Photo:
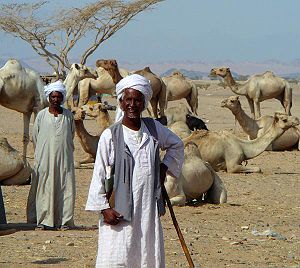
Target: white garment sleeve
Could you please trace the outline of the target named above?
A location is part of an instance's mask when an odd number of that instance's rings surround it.
[[[178,178],[181,172],[182,167],[184,159],[184,146],[182,141],[179,137],[166,127],[162,125],[162,124],[155,120],[156,127],[158,136],[158,141],[162,150],[166,150],[166,152],[162,161],[168,168],[168,173],[172,176]]]
[[[100,211],[106,209],[110,207],[108,201],[106,197],[105,188],[105,179],[109,178],[110,176],[109,172],[113,164],[114,154],[112,138],[110,129],[106,129],[102,134],[99,139],[95,162],[94,167],[93,174],[89,190],[88,197],[85,210],[96,211]]]

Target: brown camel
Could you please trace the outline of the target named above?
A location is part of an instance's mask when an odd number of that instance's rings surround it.
[[[255,75],[249,78],[245,83],[241,84],[236,83],[228,67],[221,67],[219,68],[213,68],[211,71],[211,75],[215,76],[219,76],[223,78],[233,92],[239,95],[244,95],[247,99],[251,110],[252,118],[256,119],[261,116],[260,107],[260,102],[265,100],[274,98],[280,101],[285,110],[286,115],[291,115],[290,110],[292,106],[292,89],[288,82],[282,78],[275,76],[272,72],[268,71],[262,74]]]
[[[239,96],[231,96],[221,102],[221,106],[230,109],[236,119],[239,123],[246,134],[248,134],[250,139],[254,139],[260,136],[267,131],[270,126],[273,122],[274,118],[273,116],[266,115],[261,117],[257,119],[253,119],[247,115],[243,109],[242,110],[241,104],[239,100]],[[272,150],[276,151],[283,150],[287,150],[292,148],[298,145],[298,150],[300,150],[300,141],[299,143],[300,135],[300,130],[296,127],[291,127],[280,136],[271,143],[270,147],[267,148],[267,150]]]
[[[233,134],[227,131],[218,132],[206,131],[202,130],[198,131],[194,131],[191,135],[183,140],[185,144],[190,141],[192,141],[196,143],[200,151],[201,159],[210,163],[213,168],[217,171],[222,169],[232,173],[247,172],[261,172],[260,167],[243,166],[242,162],[253,158],[259,155],[269,146],[272,141],[278,137],[289,128],[299,125],[299,119],[293,116],[289,116],[285,114],[275,113],[273,122],[269,129],[261,136],[253,140],[243,140],[237,137]]]
[[[153,111],[153,114],[154,118],[158,118],[158,103],[159,105],[159,114],[160,116],[164,116],[164,110],[166,103],[166,89],[165,85],[160,78],[151,71],[149,67],[145,67],[147,68],[133,72],[143,76],[150,80],[153,93],[150,103]],[[97,60],[96,62],[96,66],[104,68],[111,76],[112,78],[114,83],[116,84],[123,78],[121,74],[120,73],[116,60]]]
[[[106,103],[98,103],[92,106],[86,105],[81,108],[77,107],[73,107],[72,111],[74,115],[75,126],[75,130],[80,142],[83,150],[89,155],[85,158],[75,162],[75,167],[77,168],[84,164],[90,163],[94,163],[96,155],[99,138],[102,133],[112,122],[108,112],[108,110],[114,110],[117,108],[114,106],[112,106]],[[84,125],[83,121],[86,114],[95,118],[99,126],[99,131],[98,135],[92,136],[94,135],[89,134]]]

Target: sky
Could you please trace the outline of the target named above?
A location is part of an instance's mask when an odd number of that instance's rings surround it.
[[[123,28],[104,43],[99,48],[89,60],[93,61],[98,58],[114,58],[120,61],[137,62],[163,62],[192,61],[211,62],[229,60],[236,62],[243,61],[259,61],[274,60],[289,62],[300,58],[300,33],[299,20],[300,0],[221,0],[216,1],[206,0],[167,0],[157,4],[153,10],[144,12],[138,15]],[[35,56],[34,52],[25,42],[10,37],[6,34],[0,33],[1,40],[0,47],[0,56],[23,57]],[[70,0],[58,1],[52,0],[50,7],[64,7],[70,4],[74,6],[77,1]],[[0,3],[25,2],[34,2],[26,1],[0,0]],[[82,4],[90,1],[81,0]]]

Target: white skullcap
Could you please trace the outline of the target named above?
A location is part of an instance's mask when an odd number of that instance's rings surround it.
[[[48,101],[49,101],[49,95],[54,91],[56,91],[62,93],[63,97],[63,102],[65,99],[66,95],[66,91],[65,87],[61,81],[59,80],[53,83],[51,83],[44,87],[44,91]]]
[[[116,84],[116,92],[117,98],[119,101],[122,97],[125,89],[131,88],[140,91],[144,96],[144,108],[147,108],[149,102],[152,96],[153,91],[152,90],[149,80],[142,76],[137,74],[133,74],[127,76],[119,81],[120,82]],[[115,122],[121,120],[123,116],[123,112],[121,110],[119,106],[118,107],[116,114]]]

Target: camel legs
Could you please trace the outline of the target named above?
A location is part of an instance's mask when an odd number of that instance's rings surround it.
[[[166,116],[165,115],[164,111],[166,108],[167,97],[166,94],[166,86],[162,80],[161,81],[161,89],[158,95],[159,109],[160,117]]]
[[[255,119],[254,107],[254,103],[253,100],[248,97],[247,96],[247,100],[249,105],[252,118]]]
[[[282,104],[285,109],[285,113],[288,115],[291,115],[291,112],[290,112],[292,105],[292,88],[286,88],[284,92],[284,98]]]
[[[29,140],[29,128],[31,113],[33,112],[23,113],[23,160],[25,164],[26,162],[27,146],[28,146]]]
[[[255,119],[259,119],[257,118],[261,117],[260,107],[260,103],[257,99],[257,101],[254,101],[255,115]]]
[[[78,107],[81,107],[87,103],[89,99],[90,95],[90,90],[86,90],[84,87],[83,91],[81,87],[79,90],[79,100]]]
[[[250,167],[244,166],[240,164],[236,164],[234,165],[227,165],[227,172],[230,173],[260,173],[261,171],[262,170],[258,167]]]
[[[153,97],[150,101],[151,107],[152,107],[153,115],[154,118],[158,118],[158,100],[156,96],[154,99]]]

